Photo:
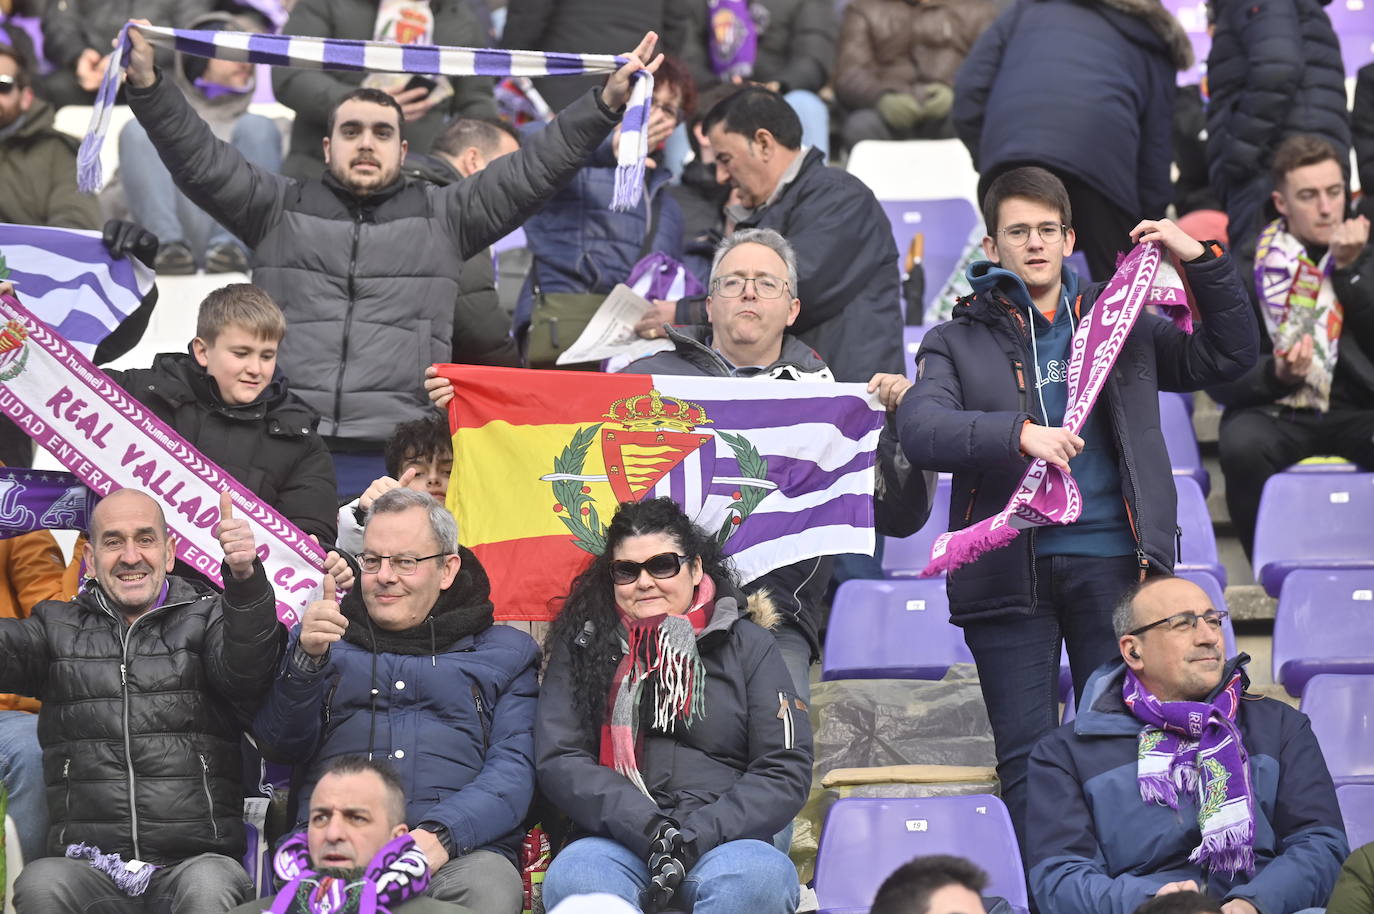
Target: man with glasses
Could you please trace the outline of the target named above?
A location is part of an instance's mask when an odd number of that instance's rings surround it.
[[[1022,845],[1038,909],[1063,914],[1129,914],[1150,897],[1181,891],[1202,891],[1220,901],[1223,914],[1287,914],[1325,904],[1348,850],[1333,784],[1307,717],[1280,701],[1245,693],[1247,654],[1225,660],[1223,630],[1226,613],[1213,608],[1203,589],[1188,581],[1165,575],[1133,587],[1118,603],[1113,618],[1119,655],[1091,677],[1075,721],[1042,739],[1030,756],[1028,842]]]
[[[474,555],[458,545],[458,528],[451,514],[426,493],[394,487],[371,503],[358,560],[361,583],[336,603],[332,583],[326,584],[325,599],[310,604],[291,636],[286,660],[253,729],[267,758],[305,765],[301,796],[308,796],[326,763],[341,756],[360,755],[392,764],[406,789],[406,825],[430,864],[429,896],[489,914],[520,914],[523,887],[515,862],[534,788],[533,729],[537,691],[537,647],[527,634],[494,623],[487,575]]]
[[[1172,571],[1176,547],[1176,495],[1159,419],[1159,390],[1191,390],[1242,374],[1256,359],[1257,334],[1244,289],[1228,254],[1218,244],[1194,241],[1168,220],[1141,221],[1123,241],[1159,241],[1178,260],[1201,313],[1201,328],[1188,335],[1160,316],[1144,314],[1134,326],[1080,435],[1062,428],[1068,403],[1067,368],[1074,329],[1096,308],[1105,283],[1091,284],[1063,266],[1077,241],[1069,197],[1062,181],[1044,169],[1029,167],[1009,171],[993,182],[984,201],[986,259],[967,269],[973,293],[956,307],[952,319],[925,335],[917,359],[918,380],[898,409],[897,422],[905,455],[919,468],[954,473],[948,529],[958,530],[1000,512],[1021,482],[1029,461],[1037,457],[1072,473],[1084,501],[1080,518],[1070,525],[1040,526],[950,572],[947,585],[953,622],[961,626],[975,660],[994,735],[1002,793],[1020,837],[1025,838],[1027,756],[1037,739],[1057,724],[1060,644],[1065,642],[1076,695],[1081,699],[1089,674],[1115,653],[1109,613],[1122,592],[1149,571]]]

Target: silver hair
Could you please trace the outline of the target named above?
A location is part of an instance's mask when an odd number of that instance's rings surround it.
[[[736,231],[722,240],[715,249],[711,269],[711,281],[714,282],[721,262],[730,251],[741,245],[749,243],[760,244],[774,251],[784,262],[787,272],[788,287],[793,298],[798,297],[798,277],[795,251],[790,243],[776,230],[765,228],[749,228]]]
[[[373,502],[368,515],[369,521],[378,514],[402,512],[415,507],[425,510],[431,531],[439,548],[449,554],[457,554],[459,546],[457,522],[451,513],[428,494],[407,488],[399,487],[387,491]]]
[[[1114,634],[1118,640],[1135,628],[1135,598],[1139,592],[1138,587],[1132,587],[1119,599],[1114,608],[1112,619]]]

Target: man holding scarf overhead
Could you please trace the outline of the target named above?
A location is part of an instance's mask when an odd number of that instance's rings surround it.
[[[1222,901],[1223,914],[1287,914],[1325,904],[1348,850],[1334,787],[1307,717],[1281,702],[1245,693],[1247,654],[1225,661],[1221,626],[1226,613],[1212,607],[1206,594],[1190,581],[1164,576],[1132,589],[1118,604],[1113,620],[1119,654],[1091,677],[1076,720],[1042,740],[1031,754],[1029,834],[1025,849],[1031,889],[1040,910],[1065,914],[1128,914],[1152,896],[1181,891],[1202,891]]]
[[[1077,697],[1094,669],[1114,654],[1110,610],[1121,592],[1148,573],[1172,570],[1176,547],[1176,494],[1159,419],[1159,390],[1187,390],[1237,376],[1254,362],[1258,342],[1240,279],[1221,245],[1194,241],[1168,220],[1144,220],[1128,240],[1162,245],[1137,249],[1109,284],[1090,284],[1062,266],[1076,243],[1068,194],[1060,180],[1042,168],[1010,170],[994,180],[984,201],[986,260],[969,266],[973,295],[961,301],[950,320],[925,335],[917,361],[918,379],[897,410],[901,446],[914,467],[954,473],[948,529],[958,531],[936,559],[947,569],[951,612],[975,658],[995,740],[1003,796],[1024,847],[1027,756],[1037,740],[1057,724],[1060,640],[1066,644]],[[1179,272],[1184,276],[1202,314],[1202,328],[1191,335],[1161,316],[1141,313],[1127,334],[1127,311],[1167,300],[1186,306]],[[1063,506],[1065,492],[1075,496],[1077,512],[1048,516],[1048,505]],[[1160,256],[1164,253],[1183,263],[1177,274]],[[1075,388],[1095,389],[1094,400]]]

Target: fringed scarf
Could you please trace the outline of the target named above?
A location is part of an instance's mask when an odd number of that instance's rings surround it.
[[[1130,712],[1147,726],[1140,732],[1138,746],[1138,781],[1142,801],[1178,809],[1179,791],[1195,794],[1199,804],[1198,820],[1202,840],[1188,860],[1214,871],[1255,873],[1254,841],[1255,823],[1247,750],[1235,721],[1241,697],[1241,673],[1236,671],[1214,702],[1161,701],[1148,691],[1130,669],[1126,670],[1122,696]]]
[[[1330,251],[1317,262],[1313,261],[1301,241],[1288,232],[1285,220],[1279,219],[1267,226],[1258,239],[1255,260],[1255,283],[1260,297],[1265,328],[1276,351],[1286,351],[1301,340],[1305,333],[1313,338],[1313,357],[1303,384],[1277,402],[1290,407],[1325,411],[1329,408],[1331,384],[1334,374],[1343,322],[1343,309],[1336,297],[1331,275],[1333,265]]]
[[[428,862],[409,834],[400,835],[384,846],[370,862],[362,875],[352,880],[315,873],[312,867],[305,833],[298,833],[283,843],[274,856],[274,871],[284,885],[267,910],[273,914],[390,914],[402,903],[423,893],[429,882]]]
[[[1086,317],[1078,323],[1071,340],[1067,382],[1069,406],[1062,425],[1074,434],[1080,433],[1144,306],[1158,306],[1185,332],[1192,326],[1184,283],[1157,241],[1138,245],[1122,261]],[[1000,512],[958,531],[946,533],[936,539],[929,564],[922,572],[922,577],[946,573],[1010,543],[1024,528],[1076,522],[1082,511],[1082,497],[1072,476],[1040,458],[1032,461],[1006,507]]]
[[[127,30],[137,27],[150,43],[193,56],[289,67],[449,76],[538,77],[613,73],[628,61],[623,56],[470,48],[224,31],[206,31],[126,24],[120,33],[96,97],[92,119],[78,155],[78,183],[82,191],[93,194],[101,185],[100,148],[109,127],[112,108],[132,49]],[[638,70],[622,123],[613,208],[626,211],[638,205],[644,180],[648,122],[653,95],[652,75]]]
[[[103,854],[97,846],[81,843],[67,846],[65,856],[71,859],[87,859],[92,868],[110,878],[118,889],[130,897],[137,897],[147,890],[152,876],[159,866],[146,862],[135,860],[124,861],[118,853]]]
[[[611,767],[631,781],[646,797],[650,795],[638,768],[638,753],[643,735],[639,732],[640,708],[646,684],[652,688],[654,697],[653,729],[671,733],[678,724],[687,724],[704,716],[705,673],[696,647],[696,638],[709,621],[714,608],[715,584],[709,576],[702,577],[687,613],[681,616],[666,614],[638,620],[621,614],[624,630],[622,645],[625,652],[615,672],[608,698],[608,718],[602,727],[599,764]]]

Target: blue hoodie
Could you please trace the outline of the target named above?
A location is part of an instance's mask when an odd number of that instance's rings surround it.
[[[1095,408],[1089,415],[1080,435],[1085,441],[1084,450],[1070,462],[1071,471],[1083,497],[1083,510],[1078,521],[1070,525],[1039,528],[1035,542],[1036,555],[1120,556],[1134,554],[1136,546],[1130,530],[1112,436],[1102,417],[1106,412]],[[983,261],[970,264],[967,274],[975,294],[995,288],[1028,314],[1035,337],[1026,345],[1034,356],[1035,376],[1026,383],[1037,392],[1027,397],[1027,409],[1047,426],[1062,426],[1068,403],[1067,370],[1071,339],[1078,319],[1074,308],[1079,296],[1079,276],[1065,266],[1062,271],[1062,293],[1053,321],[1048,320],[1034,305],[1021,277],[991,262]]]

